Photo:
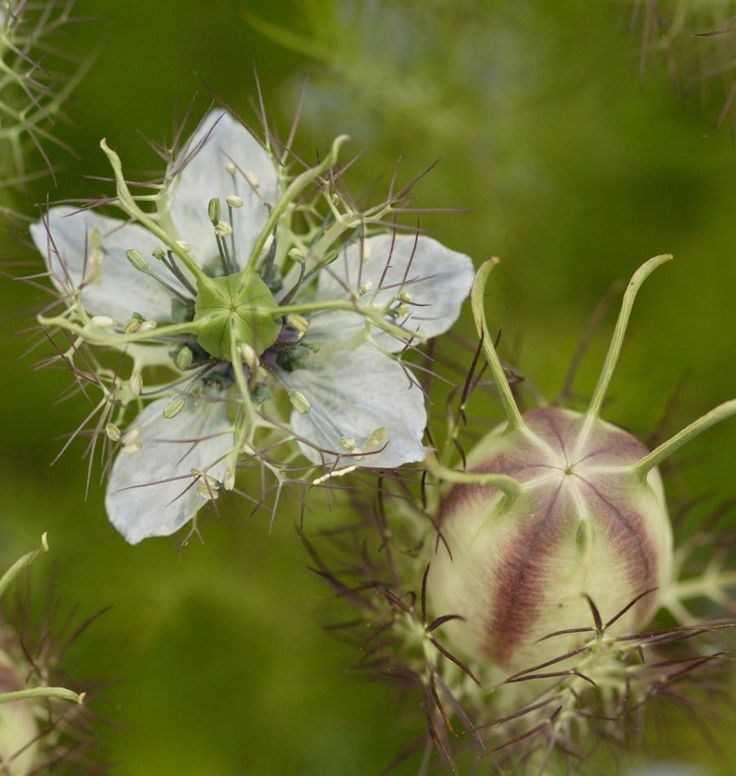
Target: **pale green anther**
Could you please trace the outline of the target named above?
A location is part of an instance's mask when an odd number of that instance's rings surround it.
[[[137,444],[140,437],[141,431],[141,427],[135,427],[125,433],[122,437],[122,442],[124,446],[129,446]]]
[[[111,441],[116,442],[120,441],[121,437],[121,432],[117,425],[111,422],[106,424],[105,428],[105,432],[107,436]]]
[[[305,260],[305,254],[299,247],[293,247],[288,251],[288,255],[291,259],[300,264],[303,264]]]
[[[366,452],[374,452],[384,447],[388,440],[389,436],[387,430],[384,428],[379,428],[371,434],[365,441],[363,447]]]
[[[197,324],[198,342],[209,354],[224,360],[231,361],[233,340],[236,346],[249,345],[258,355],[276,342],[281,329],[281,324],[276,313],[277,304],[270,290],[256,273],[240,273],[210,279],[207,285],[199,284],[194,319]]]
[[[235,209],[243,207],[244,203],[242,198],[238,196],[234,195],[229,195],[231,196],[226,197],[226,202],[229,207]]]
[[[242,362],[248,366],[251,370],[256,369],[259,365],[259,361],[258,356],[253,347],[247,344],[241,344],[238,349],[239,354]]]
[[[342,448],[348,452],[351,453],[355,452],[357,448],[355,440],[352,438],[344,436],[340,436],[339,443]]]
[[[137,270],[143,272],[147,272],[150,270],[150,266],[148,262],[138,250],[132,249],[126,250],[126,256],[131,265]]]
[[[184,346],[176,353],[175,360],[175,364],[178,369],[184,371],[190,368],[194,359],[194,354],[190,347]]]
[[[165,252],[161,248],[157,248],[152,251],[152,256],[158,260],[163,260],[166,256]]]
[[[237,171],[237,168],[235,164],[231,162],[227,162],[225,166],[225,169],[227,173],[233,176],[234,176]]]
[[[130,378],[128,382],[128,386],[131,394],[134,397],[138,397],[142,391],[143,383],[140,373],[134,373]]]
[[[286,322],[288,326],[297,332],[301,339],[307,332],[309,326],[309,322],[307,318],[298,314],[291,314],[286,317]]]
[[[221,204],[219,198],[213,198],[209,201],[208,208],[208,216],[213,226],[217,226],[220,220],[221,212]]]
[[[103,237],[100,229],[95,227],[90,230],[89,235],[89,239],[91,247],[95,250],[101,250],[102,248]]]
[[[287,391],[288,397],[294,409],[303,414],[308,413],[311,409],[311,404],[305,395],[299,391],[294,389],[290,389]]]
[[[176,244],[184,253],[188,253],[191,249],[191,244],[184,240],[176,240]]]
[[[396,309],[396,312],[399,316],[404,317],[410,314],[411,309],[409,305],[405,303],[401,303]]]
[[[179,414],[184,407],[186,399],[180,395],[171,399],[164,408],[162,414],[165,419],[170,419]]]
[[[109,328],[113,326],[115,322],[114,319],[109,316],[101,315],[97,315],[90,318],[90,323],[94,326],[100,328]]]
[[[227,223],[223,221],[218,221],[214,226],[215,234],[219,237],[226,237],[232,234],[233,231],[231,226]]]
[[[197,478],[198,482],[197,491],[201,497],[213,500],[218,498],[219,492],[223,486],[219,480],[203,471],[192,469],[191,472],[192,476]]]
[[[364,295],[372,291],[374,287],[374,283],[370,281],[366,281],[359,286],[359,295]]]
[[[412,298],[411,294],[405,291],[403,291],[398,295],[398,299],[402,302],[407,304],[411,302]]]
[[[86,278],[88,283],[95,284],[99,282],[102,276],[102,270],[104,254],[101,248],[94,248],[90,253]]]
[[[253,189],[258,189],[260,185],[260,181],[253,171],[245,171],[244,176],[246,180]]]
[[[137,332],[141,327],[145,319],[138,313],[134,313],[132,317],[127,321],[123,328],[124,333],[129,334]]]

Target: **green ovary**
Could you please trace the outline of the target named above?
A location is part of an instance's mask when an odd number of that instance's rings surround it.
[[[277,304],[266,284],[254,273],[245,272],[226,276],[208,279],[207,283],[199,283],[195,309],[194,321],[198,323],[198,342],[212,356],[228,361],[232,360],[233,346],[248,345],[260,354],[276,342],[281,329],[281,324],[278,315],[273,312],[277,309]]]

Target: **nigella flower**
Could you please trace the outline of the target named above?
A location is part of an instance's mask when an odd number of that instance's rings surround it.
[[[144,212],[124,181],[119,157],[102,142],[116,175],[118,205],[129,218],[123,221],[89,210],[54,206],[30,230],[35,243],[46,256],[49,273],[66,306],[61,316],[39,318],[42,324],[70,333],[77,342],[65,356],[73,365],[80,345],[122,350],[133,360],[129,378],[98,366],[94,383],[102,390],[97,431],[120,448],[111,469],[105,504],[111,521],[130,542],[177,531],[222,490],[233,488],[239,462],[254,456],[283,484],[283,470],[265,453],[295,442],[308,460],[333,472],[353,466],[389,468],[424,459],[422,440],[426,419],[422,390],[400,358],[407,347],[446,330],[453,323],[472,283],[472,261],[427,237],[388,231],[384,223],[399,199],[393,195],[376,207],[359,213],[337,187],[334,167],[343,138],[338,138],[326,159],[294,176],[270,146],[262,146],[229,112],[211,112],[173,162],[154,196],[156,211]],[[290,397],[290,418],[281,417],[280,394]],[[125,427],[131,407],[140,413]]]

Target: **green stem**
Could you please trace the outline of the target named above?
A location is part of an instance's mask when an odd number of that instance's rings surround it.
[[[47,318],[39,315],[37,319],[40,324],[47,327],[54,326],[76,334],[91,344],[114,347],[118,345],[150,340],[185,333],[196,335],[199,329],[210,320],[207,316],[193,321],[157,327],[143,332],[135,332],[127,334],[104,335],[98,334],[91,330],[84,328],[61,317]]]
[[[672,255],[666,254],[652,258],[639,267],[632,277],[623,298],[622,305],[606,358],[586,414],[586,426],[591,425],[593,420],[598,416],[618,361],[633,305],[640,288],[649,275],[662,264],[672,260]]]
[[[119,205],[124,212],[143,226],[162,241],[180,260],[196,279],[198,284],[217,290],[212,281],[192,258],[154,219],[139,208],[128,187],[123,175],[121,161],[116,152],[109,148],[104,137],[100,142],[101,148],[108,158],[113,169],[115,180]]]
[[[80,694],[68,689],[60,687],[37,687],[12,692],[0,693],[0,704],[39,698],[52,698],[66,700],[79,704],[84,703],[85,693]]]
[[[488,486],[498,487],[511,502],[521,494],[522,488],[521,483],[514,478],[507,475],[495,473],[466,472],[460,471],[441,465],[432,451],[427,451],[425,461],[426,468],[436,479],[457,484]]]
[[[247,263],[246,272],[253,272],[269,236],[290,204],[306,189],[325,172],[337,162],[340,147],[350,138],[346,135],[340,135],[334,141],[329,154],[318,165],[303,172],[293,180],[272,210],[265,226],[261,232],[254,246]]]
[[[23,569],[31,564],[40,553],[48,551],[47,533],[44,533],[41,538],[41,547],[24,555],[13,564],[3,575],[0,579],[0,599],[16,577]]]
[[[736,570],[713,574],[709,574],[675,583],[667,593],[666,598],[667,602],[684,600],[704,596],[709,597],[715,600],[725,594],[725,590],[736,587]]]
[[[264,313],[270,313],[276,315],[286,315],[292,313],[299,313],[338,310],[353,312],[358,314],[371,321],[375,326],[400,339],[414,338],[415,339],[424,340],[425,336],[418,332],[414,332],[387,321],[379,309],[348,300],[327,300],[323,301],[285,305],[264,310]]]
[[[736,415],[736,399],[721,404],[700,418],[690,424],[633,465],[632,470],[643,478],[653,468],[657,466],[681,447],[704,431],[720,422]]]
[[[484,293],[489,274],[499,261],[496,257],[484,262],[477,272],[471,291],[471,304],[476,327],[478,334],[482,339],[484,353],[494,379],[510,430],[520,430],[525,429],[525,424],[516,403],[502,365],[496,351],[488,327],[484,307]]]
[[[255,413],[252,401],[242,368],[242,358],[238,350],[238,343],[236,338],[235,323],[231,319],[230,354],[235,380],[241,399],[244,418],[234,444],[234,456],[239,455],[243,446],[246,442],[250,443],[248,436],[255,428]]]

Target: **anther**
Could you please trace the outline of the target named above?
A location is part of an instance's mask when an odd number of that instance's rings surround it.
[[[126,256],[131,265],[137,270],[143,272],[147,272],[150,270],[150,266],[148,262],[138,250],[132,249],[126,250]]]
[[[116,442],[120,441],[121,437],[121,432],[118,426],[110,422],[105,425],[105,432],[107,436],[112,442]]]
[[[185,398],[182,396],[178,396],[171,399],[164,408],[162,414],[165,419],[171,419],[178,415],[184,407],[185,403]]]
[[[302,414],[308,413],[311,409],[311,403],[303,393],[294,389],[288,389],[287,393],[290,401],[295,410],[296,410]]]
[[[221,205],[219,198],[212,198],[208,204],[208,216],[213,226],[217,226],[220,221]]]
[[[215,234],[219,237],[223,238],[231,235],[233,231],[231,226],[226,222],[222,221],[218,221],[214,226]]]
[[[141,429],[138,425],[132,429],[128,430],[121,438],[122,444],[127,447],[137,444],[139,441],[141,433]]]
[[[128,387],[131,394],[134,398],[140,396],[143,386],[142,376],[139,372],[135,372],[130,378],[128,382]]]
[[[115,323],[114,319],[108,316],[101,315],[97,315],[90,318],[90,323],[94,326],[100,328],[108,328],[112,327]]]

